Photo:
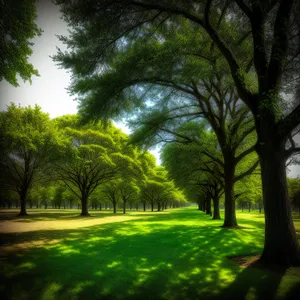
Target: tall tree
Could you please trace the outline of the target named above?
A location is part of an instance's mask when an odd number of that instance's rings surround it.
[[[139,169],[131,155],[136,152],[131,146],[127,146],[128,137],[119,130],[115,128],[112,124],[108,124],[106,129],[99,123],[80,125],[80,119],[76,116],[63,116],[54,120],[61,126],[65,126],[68,124],[73,127],[64,127],[64,133],[69,139],[70,143],[67,149],[65,158],[55,165],[56,178],[63,182],[66,187],[71,191],[80,199],[82,208],[81,215],[85,216],[89,215],[88,210],[88,201],[90,196],[99,185],[106,183],[119,177],[126,172],[132,172],[133,168],[137,173]]]
[[[61,157],[64,143],[62,136],[58,130],[50,119],[48,114],[42,112],[39,106],[31,107],[21,107],[11,104],[6,112],[1,112],[0,119],[0,129],[1,133],[0,138],[1,149],[0,160],[0,166],[1,174],[0,179],[1,189],[13,190],[18,193],[21,203],[21,210],[19,215],[27,215],[26,208],[26,199],[33,185],[46,179],[46,174],[53,163]]]
[[[111,55],[121,50],[123,45],[131,46],[125,39],[136,40],[149,32],[149,28],[164,26],[166,30],[175,29],[181,19],[187,20],[188,26],[196,27],[210,38],[211,44],[226,61],[240,97],[249,108],[254,116],[258,140],[255,148],[260,158],[263,189],[263,195],[266,219],[265,234],[265,243],[261,261],[268,265],[278,265],[287,266],[300,264],[300,248],[296,238],[295,230],[291,216],[290,204],[288,200],[285,164],[288,157],[300,149],[293,139],[293,135],[300,122],[300,106],[299,101],[287,109],[281,109],[283,83],[291,82],[290,89],[296,87],[299,82],[299,29],[299,20],[300,2],[293,0],[255,1],[236,0],[232,1],[206,1],[200,2],[190,1],[180,2],[171,0],[159,2],[145,0],[127,1],[77,1],[57,0],[68,22],[74,28],[70,38],[63,40],[72,47],[71,54],[60,55],[66,67],[74,67],[75,73],[82,75],[97,70],[99,63],[108,63]],[[249,59],[244,59],[242,44],[245,39],[250,46]],[[252,73],[256,86],[255,90],[247,82]],[[85,62],[85,67],[78,69],[78,62]],[[197,54],[201,56],[203,47],[199,47]],[[298,98],[299,89],[294,89]],[[254,68],[247,67],[253,62]],[[95,23],[97,30],[93,30]]]
[[[111,157],[115,147],[114,142],[110,134],[90,129],[88,125],[83,128],[77,130],[69,127],[65,128],[65,134],[70,140],[70,145],[63,160],[56,164],[55,169],[57,179],[63,182],[65,186],[79,198],[81,202],[81,215],[85,216],[89,215],[88,210],[88,201],[89,197],[99,185],[112,179],[115,175],[117,171],[117,167]]]

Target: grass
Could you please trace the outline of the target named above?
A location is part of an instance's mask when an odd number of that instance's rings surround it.
[[[258,254],[262,251],[264,225],[263,216],[257,213],[238,213],[239,224],[244,229],[232,230],[220,228],[222,221],[215,221],[193,207],[187,208],[170,210],[164,213],[136,212],[124,216],[120,215],[113,216],[109,213],[92,212],[93,218],[78,217],[76,211],[52,212],[34,211],[31,217],[23,219],[11,219],[2,215],[1,246],[1,275],[0,292],[1,299],[186,299],[298,299],[300,290],[300,278],[297,268],[290,269],[284,274],[250,268],[242,268],[227,257]],[[299,230],[300,218],[295,223]],[[14,227],[14,231],[9,231],[9,227]],[[95,222],[88,225],[87,221]],[[30,225],[30,231],[25,227]]]

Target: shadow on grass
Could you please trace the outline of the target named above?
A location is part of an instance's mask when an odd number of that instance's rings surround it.
[[[164,215],[149,214],[149,218],[119,223],[100,225],[78,230],[66,230],[30,232],[15,234],[6,234],[0,237],[10,246],[21,242],[28,244],[28,249],[9,252],[2,259],[3,270],[1,277],[1,289],[2,299],[201,299],[245,299],[249,297],[255,299],[272,299],[282,281],[282,274],[264,272],[256,269],[242,269],[225,257],[230,255],[256,253],[261,251],[264,230],[256,229],[254,235],[252,230],[231,230],[220,228],[222,221],[212,221],[210,217],[191,210],[183,210]],[[286,286],[285,296],[289,293],[298,281],[292,278]],[[30,248],[33,242],[43,242]]]

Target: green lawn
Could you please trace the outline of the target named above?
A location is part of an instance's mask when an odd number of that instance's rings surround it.
[[[300,284],[299,269],[290,269],[284,274],[249,268],[242,268],[226,257],[230,256],[261,253],[263,243],[263,216],[256,213],[238,213],[239,224],[244,228],[232,230],[220,228],[222,221],[214,221],[194,207],[170,210],[163,213],[137,212],[127,214],[133,219],[127,220],[121,215],[113,216],[109,213],[90,213],[95,216],[87,219],[101,220],[101,224],[67,229],[62,225],[56,229],[39,228],[39,224],[56,223],[55,217],[64,224],[85,222],[87,218],[77,217],[75,211],[36,213],[30,218],[11,221],[2,219],[6,226],[18,222],[20,232],[1,233],[1,299],[165,299],[300,299]],[[38,224],[32,231],[22,232],[22,227],[29,223]],[[298,217],[296,227],[300,228]]]

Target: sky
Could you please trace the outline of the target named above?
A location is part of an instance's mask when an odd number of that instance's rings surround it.
[[[51,118],[67,114],[73,114],[77,112],[77,103],[74,96],[70,96],[66,90],[70,82],[70,74],[65,70],[58,68],[49,56],[56,54],[56,46],[64,50],[65,46],[59,41],[56,35],[68,35],[67,26],[61,18],[59,8],[52,3],[51,0],[42,0],[37,3],[37,25],[44,31],[41,36],[34,39],[33,54],[29,60],[39,72],[40,77],[32,76],[32,85],[28,82],[24,83],[20,78],[19,83],[19,87],[14,87],[5,81],[0,81],[0,110],[6,110],[7,105],[13,102],[22,106],[38,104],[44,112],[48,112]],[[287,176],[296,177],[300,175],[300,165],[289,167],[290,171]],[[158,164],[161,163],[159,156],[159,148],[149,151],[155,155]],[[130,133],[130,130],[123,124],[115,124],[126,133]]]

